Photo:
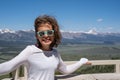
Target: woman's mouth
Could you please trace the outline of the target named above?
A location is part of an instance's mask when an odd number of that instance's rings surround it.
[[[51,39],[49,38],[43,38],[42,41],[46,43],[51,42]]]

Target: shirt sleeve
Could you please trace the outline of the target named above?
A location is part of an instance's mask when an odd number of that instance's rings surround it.
[[[59,60],[58,71],[62,73],[63,74],[68,74],[72,73],[82,66],[84,64],[89,61],[87,60],[89,59],[83,58],[81,58],[80,61],[79,61],[75,63],[70,65],[66,65],[61,58],[60,54],[59,56]]]
[[[27,61],[28,53],[30,53],[30,48],[28,45],[21,53],[12,59],[8,61],[4,62],[0,64],[0,75],[2,75],[10,72],[14,70],[18,67],[23,64]]]

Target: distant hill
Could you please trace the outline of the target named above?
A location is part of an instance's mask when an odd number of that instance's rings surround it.
[[[62,40],[62,44],[120,44],[120,33],[97,33],[96,31],[92,30],[88,31],[90,32],[71,32],[67,31],[69,32],[62,31],[62,38],[63,36]],[[8,29],[0,29],[0,42],[1,40],[0,44],[2,44],[2,41],[7,41],[9,44],[9,40],[10,42],[12,41],[13,43],[17,42],[21,42],[25,43],[23,42],[31,43],[35,43],[36,40],[34,34],[35,36],[34,31],[35,30],[21,30],[15,31]]]

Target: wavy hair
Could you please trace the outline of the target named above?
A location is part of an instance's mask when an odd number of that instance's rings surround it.
[[[43,15],[38,17],[35,19],[34,26],[35,30],[35,34],[37,37],[38,27],[39,27],[43,24],[46,24],[47,23],[51,25],[53,30],[54,30],[54,40],[51,44],[50,47],[52,48],[53,47],[57,47],[61,42],[61,33],[60,32],[58,23],[56,19],[52,16],[47,15]],[[42,47],[42,46],[38,39],[37,38],[37,43],[38,47]]]

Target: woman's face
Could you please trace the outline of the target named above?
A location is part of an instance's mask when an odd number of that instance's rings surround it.
[[[50,48],[50,44],[54,41],[54,32],[51,25],[47,23],[44,24],[42,24],[39,28],[38,26],[37,38],[40,42],[42,46],[42,48]]]

